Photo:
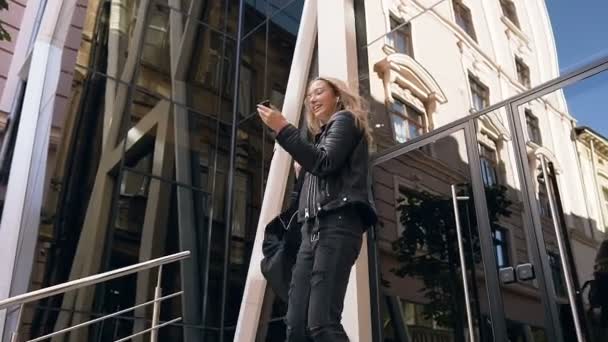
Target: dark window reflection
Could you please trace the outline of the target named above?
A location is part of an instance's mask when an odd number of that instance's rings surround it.
[[[542,138],[540,130],[539,122],[538,118],[534,115],[530,109],[525,109],[525,113],[526,125],[529,140],[537,144],[538,145],[542,145]]]
[[[567,294],[565,281],[564,277],[563,270],[560,259],[559,254],[556,252],[547,251],[547,255],[552,274],[553,281],[556,294],[559,297],[566,297]]]
[[[530,75],[530,70],[528,66],[524,63],[523,59],[516,57],[515,60],[516,69],[518,80],[520,83],[529,88],[531,86]]]
[[[202,40],[199,46],[205,48],[200,50],[200,56],[196,64],[193,76],[193,80],[195,84],[203,85],[218,93],[223,83],[223,95],[230,96],[233,91],[232,87],[233,81],[232,73],[234,72],[234,58],[235,50],[233,40],[226,39],[224,44],[222,34],[214,31],[200,31],[199,35]],[[221,51],[225,51],[224,55]]]
[[[498,174],[497,170],[498,166],[498,161],[497,152],[495,146],[489,146],[483,143],[479,144],[481,166],[482,172],[482,177],[483,181],[486,186],[495,186],[498,182]]]

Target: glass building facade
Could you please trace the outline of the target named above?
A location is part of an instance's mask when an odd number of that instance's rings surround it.
[[[71,278],[111,270],[184,250],[191,251],[191,257],[181,265],[170,265],[163,270],[163,292],[168,294],[184,289],[184,297],[163,302],[161,321],[182,315],[183,321],[160,331],[158,340],[231,341],[236,326],[266,181],[274,147],[274,138],[257,117],[254,104],[266,99],[279,108],[283,103],[304,1],[151,1],[92,1],[76,10],[86,11],[82,43],[77,53],[70,102],[65,111],[66,118],[58,163],[64,163],[64,173],[51,181],[48,198],[57,204],[41,227],[40,254],[45,258],[36,263],[34,271],[42,287],[62,282]],[[113,280],[98,286],[45,300],[31,313],[32,337],[57,330],[63,322],[76,323],[74,312],[101,313],[121,310],[153,297],[156,273],[151,271]],[[108,341],[148,327],[152,308],[148,307],[73,334],[72,340]]]

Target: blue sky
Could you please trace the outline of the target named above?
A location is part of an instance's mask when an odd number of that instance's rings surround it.
[[[556,42],[560,69],[562,73],[572,70],[602,56],[608,55],[608,0],[545,0],[550,17]],[[579,121],[579,125],[588,126],[608,138],[608,71],[575,84],[564,89],[570,112]]]

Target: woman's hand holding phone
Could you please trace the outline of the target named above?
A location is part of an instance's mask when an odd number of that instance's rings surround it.
[[[264,123],[270,128],[277,133],[281,131],[284,127],[288,125],[288,121],[287,120],[280,111],[278,111],[275,107],[271,105],[269,100],[265,100],[257,105],[257,110],[260,117]]]

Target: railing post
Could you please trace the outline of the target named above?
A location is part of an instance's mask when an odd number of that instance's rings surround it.
[[[21,304],[19,308],[19,312],[15,329],[16,330],[12,332],[11,337],[11,342],[19,342],[19,330],[21,323],[23,313],[25,304]]]
[[[157,283],[155,288],[153,310],[152,323],[150,335],[150,342],[157,342],[158,336],[158,331],[157,327],[159,322],[160,308],[161,303],[159,299],[162,295],[161,281],[162,279],[162,271],[163,265],[159,265],[158,272]]]

